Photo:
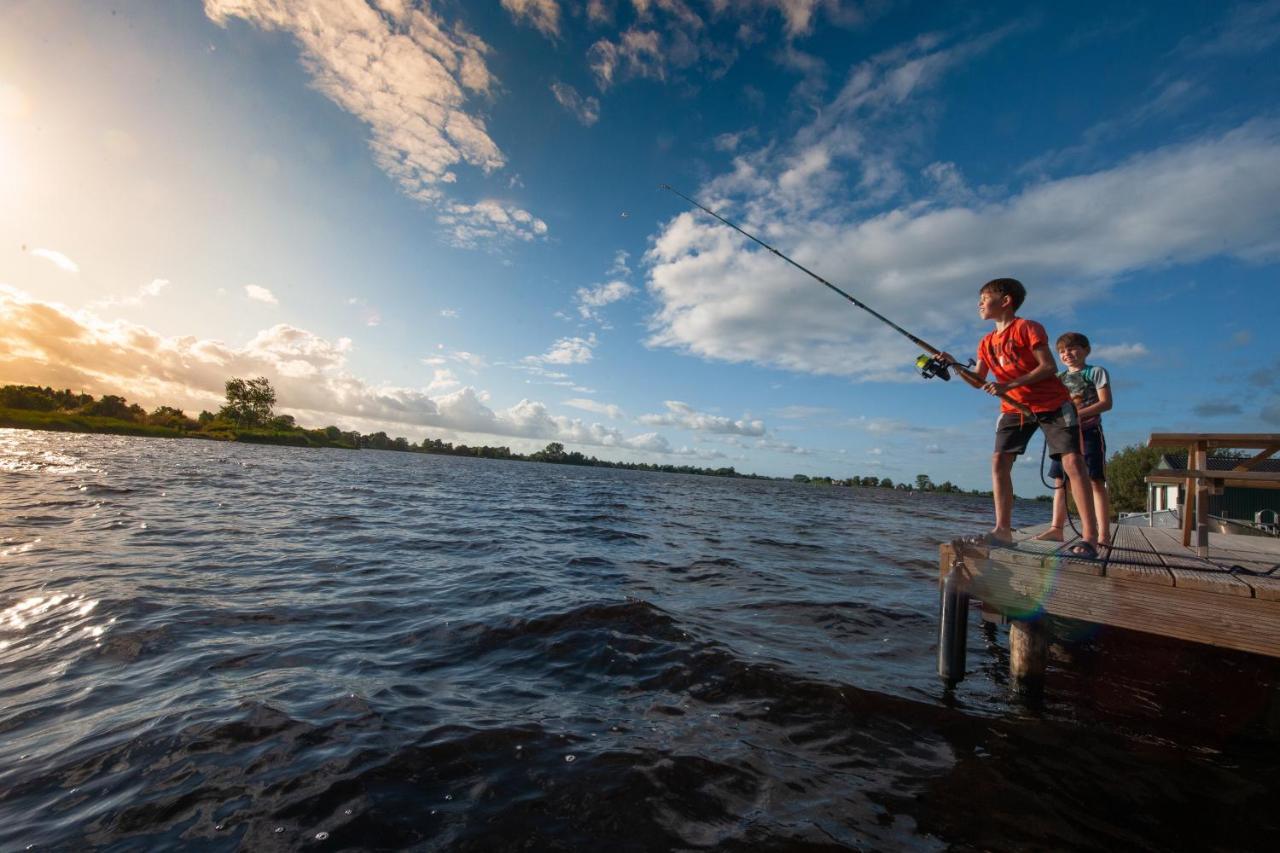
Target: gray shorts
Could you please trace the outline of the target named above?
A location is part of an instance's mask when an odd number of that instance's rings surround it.
[[[995,452],[1019,455],[1025,452],[1030,439],[1037,429],[1043,430],[1050,457],[1057,460],[1064,453],[1080,452],[1080,431],[1075,406],[1068,400],[1060,409],[1036,413],[1034,418],[1017,413],[1002,413],[998,421],[995,438]]]

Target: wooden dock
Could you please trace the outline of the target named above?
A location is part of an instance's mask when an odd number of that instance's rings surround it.
[[[1065,557],[1069,544],[1034,540],[1047,526],[1019,530],[1011,546],[993,546],[962,539],[940,546],[943,598],[939,674],[952,684],[964,677],[963,649],[969,598],[980,601],[984,620],[1010,623],[1011,672],[1017,680],[1036,681],[1045,669],[1047,642],[1043,615],[1059,616],[1280,659],[1280,568],[1280,538],[1207,534],[1206,556],[1183,542],[1182,531],[1141,526],[1116,525],[1112,529],[1115,544],[1096,561]]]

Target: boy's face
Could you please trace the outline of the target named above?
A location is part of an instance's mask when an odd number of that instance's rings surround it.
[[[1008,297],[991,290],[982,290],[979,296],[979,316],[985,320],[992,320],[1002,316],[1006,309]]]
[[[1078,370],[1082,368],[1090,351],[1089,347],[1085,347],[1075,344],[1066,344],[1058,348],[1058,354],[1061,362],[1070,370]]]

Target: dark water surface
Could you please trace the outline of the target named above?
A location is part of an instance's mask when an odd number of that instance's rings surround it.
[[[0,848],[597,850],[1278,849],[1280,843],[1280,750],[1262,722],[1270,662],[1106,633],[1056,645],[1043,703],[1029,705],[1009,690],[1005,637],[990,638],[970,622],[968,677],[952,695],[936,679],[937,544],[987,524],[989,500],[378,452],[341,452],[0,430]],[[1046,520],[1045,505],[1019,505],[1018,523]]]

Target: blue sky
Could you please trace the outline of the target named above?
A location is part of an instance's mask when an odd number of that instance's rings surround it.
[[[0,10],[0,381],[61,385],[195,410],[216,407],[228,376],[267,375],[299,422],[533,450],[553,441],[605,458],[791,473],[942,479],[986,489],[995,402],[969,387],[915,376],[912,343],[658,186],[665,182],[695,196],[937,347],[968,354],[986,329],[975,314],[978,286],[997,275],[1022,278],[1030,293],[1024,312],[1057,334],[1083,330],[1114,377],[1116,408],[1104,420],[1113,449],[1161,430],[1276,431],[1280,426],[1280,365],[1269,337],[1280,329],[1280,115],[1280,2],[1031,5],[819,0],[618,0],[614,2],[255,0],[112,4],[17,0]],[[1035,457],[1014,469],[1019,494],[1041,493]]]

